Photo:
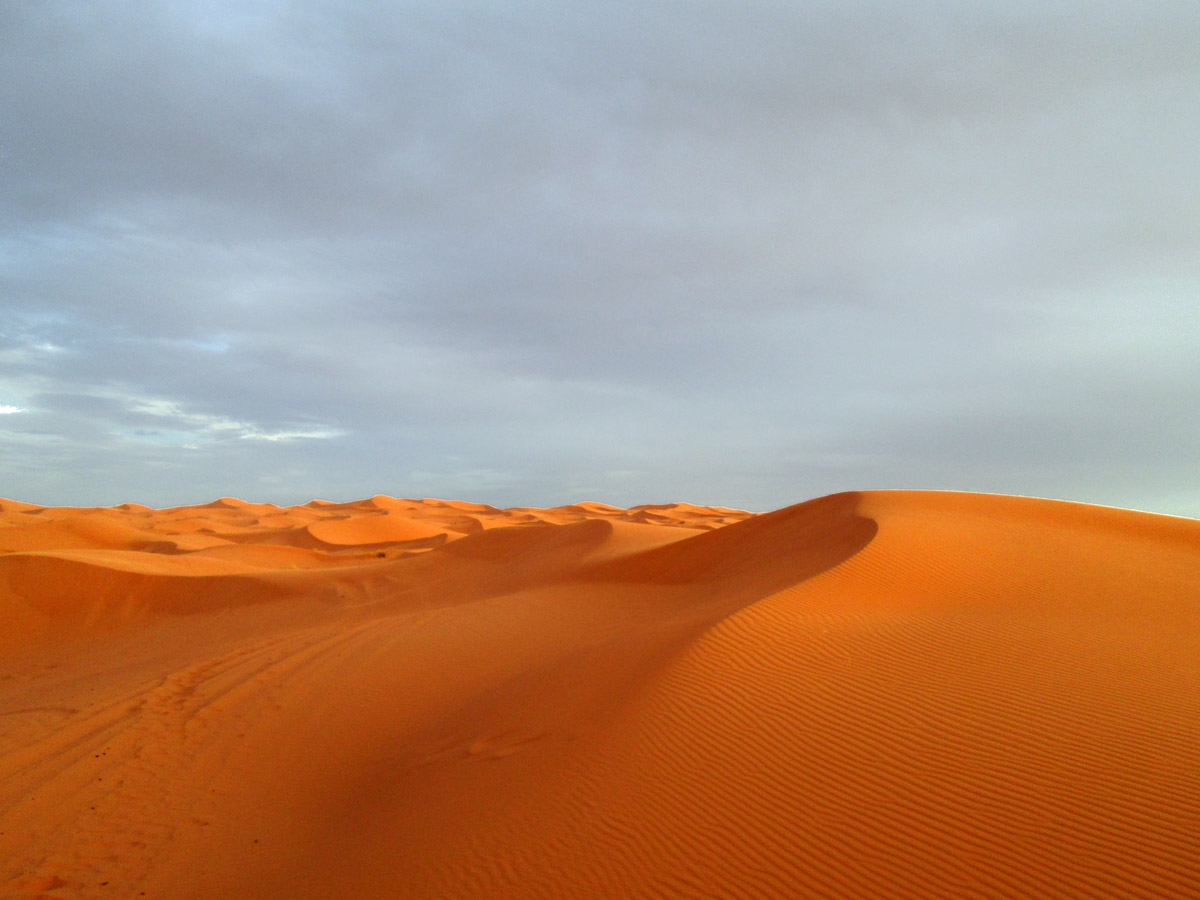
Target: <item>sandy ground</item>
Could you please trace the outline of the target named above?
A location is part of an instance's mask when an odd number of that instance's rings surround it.
[[[547,510],[385,497],[283,508],[225,498],[197,508],[46,508],[0,500],[0,898],[1200,898],[1200,521],[1043,500],[953,493],[868,492],[829,496],[762,515],[678,504],[621,509],[590,503]]]

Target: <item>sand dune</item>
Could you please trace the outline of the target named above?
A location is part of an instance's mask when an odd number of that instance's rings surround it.
[[[180,508],[49,509],[0,499],[0,898],[433,898],[797,898],[1200,898],[1200,521],[1045,500],[987,495],[887,491],[832,495],[762,515],[676,503],[622,509],[588,501],[547,510],[385,497],[284,508],[229,499]]]
[[[371,546],[390,543],[403,543],[426,540],[435,537],[446,537],[446,529],[393,513],[371,516],[353,516],[338,520],[320,520],[307,526],[308,533],[326,544]]]

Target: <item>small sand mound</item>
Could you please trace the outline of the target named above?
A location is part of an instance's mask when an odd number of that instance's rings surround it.
[[[320,541],[334,545],[369,545],[420,540],[444,536],[444,529],[397,514],[387,513],[316,521],[307,526],[308,532]]]

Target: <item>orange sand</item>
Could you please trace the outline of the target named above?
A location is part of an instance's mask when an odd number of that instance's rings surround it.
[[[835,495],[762,515],[679,504],[620,509],[590,502],[549,510],[385,497],[283,508],[226,498],[197,508],[44,508],[0,500],[0,898],[1092,898],[1200,897],[1200,521],[1044,500],[954,493],[873,492]]]

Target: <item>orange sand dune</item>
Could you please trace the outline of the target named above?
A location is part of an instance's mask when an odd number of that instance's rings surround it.
[[[1200,521],[1054,501],[987,495],[897,491],[837,494],[762,515],[676,503],[622,509],[588,502],[546,510],[384,497],[283,509],[231,499],[185,508],[49,509],[0,500],[0,898],[560,898],[1200,898]]]
[[[368,545],[423,540],[446,535],[445,530],[430,524],[395,513],[368,516],[363,515],[337,520],[324,520],[312,523],[307,528],[310,534],[324,543],[336,545]]]

